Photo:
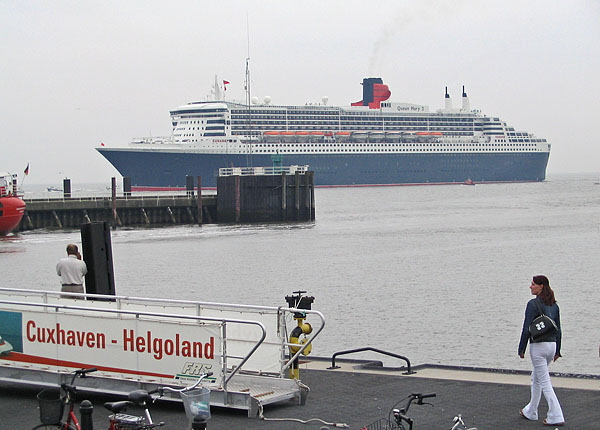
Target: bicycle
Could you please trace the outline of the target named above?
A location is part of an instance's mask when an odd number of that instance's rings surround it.
[[[170,387],[160,387],[150,391],[142,390],[135,390],[128,394],[128,400],[122,401],[104,403],[104,407],[113,413],[109,417],[109,430],[149,430],[158,427],[165,426],[164,422],[155,423],[150,413],[149,406],[164,395],[165,391],[170,391],[179,394],[183,402],[187,417],[189,419],[192,430],[202,430],[206,429],[206,423],[210,417],[210,390],[204,387],[198,388],[203,379],[212,375],[212,371],[200,375],[197,381],[191,386],[181,389],[177,389]],[[143,416],[138,416],[125,414],[127,407],[134,405],[143,408]],[[154,398],[152,394],[159,394]]]
[[[436,393],[425,394],[417,393],[413,393],[402,399],[392,406],[387,418],[382,418],[366,426],[363,427],[359,430],[407,430],[405,423],[408,425],[408,430],[413,430],[414,420],[407,416],[408,410],[413,402],[418,405],[427,405],[434,406],[432,403],[424,402],[423,399],[436,397]],[[460,414],[453,418],[453,425],[450,430],[478,430],[475,428],[471,428],[467,429],[461,415]],[[396,408],[397,405],[405,400],[406,402],[405,406],[399,409]]]
[[[476,430],[478,429],[474,427],[470,428],[467,428],[460,414],[459,414],[454,418],[453,422],[454,424],[451,430]]]
[[[70,384],[62,383],[58,390],[51,388],[42,390],[37,396],[40,410],[40,421],[43,423],[36,426],[31,430],[40,430],[42,429],[55,430],[59,429],[64,430],[83,430],[74,412],[74,408],[76,397],[77,388],[73,385],[76,377],[85,378],[88,373],[97,371],[96,367],[87,369],[81,369],[74,371]],[[69,410],[66,416],[66,420],[62,421],[65,405],[69,405]]]

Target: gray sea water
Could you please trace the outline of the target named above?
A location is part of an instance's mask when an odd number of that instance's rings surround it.
[[[116,289],[120,295],[185,299],[285,307],[284,297],[297,289],[315,297],[313,308],[325,314],[326,328],[315,341],[312,354],[327,357],[337,351],[368,346],[407,356],[413,364],[433,363],[509,369],[530,369],[530,362],[517,357],[517,347],[532,275],[548,275],[561,309],[563,332],[563,358],[550,367],[555,371],[600,375],[600,319],[598,315],[600,296],[600,175],[556,175],[541,183],[435,186],[413,186],[316,189],[316,219],[315,223],[283,224],[184,226],[158,228],[116,229],[112,233]],[[81,243],[79,230],[26,232],[0,239],[0,268],[3,287],[58,290],[59,284],[54,267],[69,242]],[[382,359],[386,365],[399,366],[404,362],[365,353],[349,357]]]

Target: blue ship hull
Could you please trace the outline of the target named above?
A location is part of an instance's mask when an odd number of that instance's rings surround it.
[[[330,154],[287,154],[283,156],[282,165],[309,165],[309,169],[315,172],[315,186],[342,186],[420,184],[461,183],[469,179],[475,182],[513,182],[544,181],[549,152],[506,152],[466,153],[442,153]],[[203,188],[215,188],[218,169],[223,167],[272,166],[273,162],[269,153],[249,156],[242,154],[214,154],[182,152],[141,151],[105,148],[97,149],[124,177],[130,177],[132,186],[143,188],[181,188],[186,186],[186,176],[201,176]]]

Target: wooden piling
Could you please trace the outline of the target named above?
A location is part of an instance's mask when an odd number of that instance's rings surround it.
[[[166,210],[172,223],[175,224],[177,223],[176,219],[171,208],[167,206]]]
[[[281,215],[281,220],[286,222],[287,218],[287,182],[286,173],[282,171],[281,176],[281,210],[282,208]]]
[[[56,222],[57,227],[62,228],[63,226],[61,221],[56,212],[57,211],[52,211],[52,214]]]
[[[305,202],[305,208],[306,212],[305,213],[305,217],[310,220],[311,219],[310,215],[311,201],[312,200],[310,190],[310,175],[306,174],[304,175],[305,183],[305,187],[304,192],[306,201]]]
[[[67,199],[71,197],[71,180],[68,178],[64,178],[63,181],[63,195],[65,199]]]
[[[143,220],[145,224],[150,224],[150,221],[144,208],[139,209],[141,210],[142,220]]]
[[[197,203],[197,210],[198,224],[201,225],[203,224],[203,214],[202,197],[201,188],[202,190],[201,182],[202,184],[201,177],[202,176],[197,176],[197,196],[198,194]]]
[[[241,193],[240,189],[241,183],[240,176],[235,176],[234,179],[235,188],[234,186],[235,198],[235,222],[240,222],[241,206]]]
[[[123,194],[126,198],[127,197],[131,196],[131,178],[129,177],[123,177],[123,182],[122,180],[123,186]]]
[[[310,220],[313,221],[315,220],[315,212],[316,208],[315,207],[314,186],[314,171],[310,171],[306,173],[310,176],[310,185],[311,205]]]
[[[116,196],[116,178],[112,176],[111,181],[111,188],[112,210],[112,215],[113,221],[112,225],[115,226],[117,225],[117,217]]]
[[[295,191],[294,195],[295,203],[294,209],[295,207],[295,220],[298,221],[301,219],[300,212],[300,172],[296,171],[295,174]]]

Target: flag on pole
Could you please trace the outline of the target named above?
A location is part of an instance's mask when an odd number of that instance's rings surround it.
[[[28,163],[24,171],[25,176],[27,176],[29,172],[29,163]]]
[[[228,90],[227,89],[227,87],[226,86],[231,83],[229,81],[223,80],[224,91]]]

